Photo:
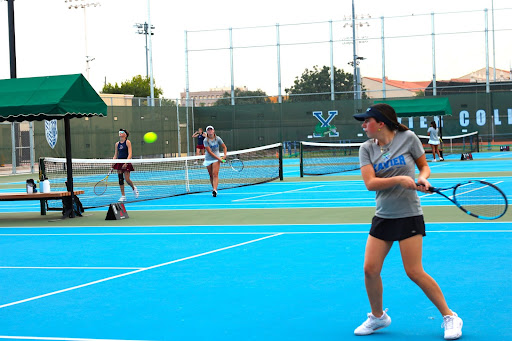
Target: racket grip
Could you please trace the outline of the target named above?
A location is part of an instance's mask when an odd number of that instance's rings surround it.
[[[434,187],[430,187],[426,189],[428,192],[434,192],[436,188]],[[421,186],[425,187],[425,185],[417,183],[415,184],[419,187]]]
[[[226,163],[226,160],[222,159],[222,163]]]

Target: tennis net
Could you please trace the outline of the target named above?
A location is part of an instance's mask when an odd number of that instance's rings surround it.
[[[309,175],[319,175],[330,174],[359,169],[359,149],[362,143],[327,143],[301,142],[300,147],[300,176]]]
[[[132,202],[163,198],[201,192],[207,192],[212,190],[207,169],[203,166],[204,156],[145,159],[130,159],[129,162],[133,165],[134,171],[130,172],[130,179],[140,192],[137,199],[125,179],[126,202]],[[221,164],[219,175],[219,190],[268,182],[282,177],[282,143],[237,151],[228,152],[228,159],[237,158],[243,162],[243,168],[240,172],[232,169],[229,162]],[[116,163],[124,164],[128,160],[98,159],[72,159],[74,189],[85,190],[84,194],[80,195],[80,200],[85,208],[92,208],[105,206],[118,201],[121,195],[117,171],[113,170],[106,180],[107,188],[102,194],[97,189],[99,184],[104,185],[103,179],[107,176]],[[52,190],[59,191],[66,191],[66,158],[40,158],[41,173],[50,180]],[[48,201],[49,209],[62,209],[62,203],[55,201]]]
[[[440,149],[444,155],[467,153],[478,152],[480,151],[479,144],[479,136],[478,132],[473,132],[471,133],[454,136],[443,136],[441,139],[441,144]],[[432,152],[429,143],[428,145],[429,136],[418,135],[422,143],[427,154]]]

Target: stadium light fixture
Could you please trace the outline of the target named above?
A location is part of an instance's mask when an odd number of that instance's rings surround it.
[[[87,27],[86,8],[89,7],[98,7],[102,5],[98,2],[87,2],[87,0],[65,0],[65,3],[68,4],[68,9],[83,9],[84,17],[84,28],[85,48],[86,70],[86,77],[89,81],[89,73],[90,67],[89,63],[95,59],[88,55],[87,31]]]
[[[144,34],[145,36],[145,42],[146,62],[146,78],[150,77],[149,76],[148,55],[149,52],[148,43],[149,28],[151,29],[151,35],[155,35],[154,34],[153,30],[156,28],[152,25],[149,27],[148,22],[144,22],[144,24],[137,23],[133,26],[137,29],[136,33],[139,34]]]

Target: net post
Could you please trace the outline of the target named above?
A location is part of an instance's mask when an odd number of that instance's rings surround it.
[[[479,132],[477,132],[476,137],[476,151],[479,152],[480,152],[480,149],[479,144],[480,146]]]
[[[279,146],[278,150],[279,154],[279,177],[282,182],[283,180],[283,147],[282,142]]]
[[[46,173],[45,168],[44,159],[45,158],[41,157],[39,159],[39,180],[42,181],[43,181],[44,177],[46,177]]]
[[[304,176],[303,169],[303,144],[301,140],[300,143],[300,177],[302,177]]]

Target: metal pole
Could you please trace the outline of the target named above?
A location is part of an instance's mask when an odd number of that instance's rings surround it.
[[[331,69],[330,81],[331,101],[335,101],[335,95],[334,78],[334,74],[333,53],[333,31],[332,20],[329,21],[330,45],[330,71]]]
[[[8,17],[9,39],[10,65],[10,75],[11,79],[13,78],[17,78],[16,56],[15,41],[15,35],[14,12],[14,0],[8,0]]]
[[[17,78],[16,56],[15,41],[15,35],[14,12],[14,0],[8,0],[8,17],[9,39],[10,65],[10,78],[12,79]],[[17,163],[16,154],[16,137],[15,139],[16,131],[15,126],[17,123],[12,121],[11,126],[11,140],[12,152],[11,156],[12,170],[12,174],[16,174],[16,161]]]
[[[484,11],[485,15],[485,46],[486,66],[486,93],[490,93],[489,74],[489,55],[488,28],[488,10],[487,7]]]
[[[88,47],[87,38],[87,28],[86,9],[86,5],[83,6],[84,16],[84,34],[85,48],[86,66],[86,70],[87,80],[91,80],[90,79],[89,68],[90,70],[89,63]]]
[[[235,105],[235,96],[234,81],[234,77],[233,58],[233,49],[232,32],[232,28],[229,28],[229,34],[230,54],[230,62],[231,82],[231,105]]]
[[[186,105],[188,108],[189,104],[190,93],[189,90],[189,75],[188,56],[188,47],[187,32],[185,29],[185,66],[186,82],[186,86],[185,90],[186,96]]]
[[[151,98],[150,102],[150,106],[154,106],[154,82],[153,73],[152,52],[152,40],[151,36],[152,32],[151,28],[150,9],[150,0],[147,1],[148,9],[148,25],[149,45],[149,54],[150,74],[150,98]]]
[[[385,17],[381,16],[381,35],[382,55],[382,74],[383,98],[386,98],[386,85],[385,66],[385,44],[384,25],[384,18]]]
[[[434,12],[432,12],[431,15],[432,35],[432,58],[433,78],[433,96],[437,96],[436,77],[436,71],[435,44],[435,31],[434,16]]]
[[[186,110],[186,132],[187,140],[186,141],[187,145],[187,152],[186,156],[189,156],[190,148],[190,137],[189,122],[189,109],[187,105]]]
[[[34,145],[34,126],[33,121],[30,121],[29,124],[29,139],[30,157],[30,161],[31,173],[34,173],[34,164],[35,160]]]
[[[493,81],[496,82],[496,71],[495,52],[495,38],[494,19],[494,0],[491,1],[492,9],[492,36],[493,54]]]
[[[15,122],[12,122],[11,125],[11,139],[12,151],[11,156],[12,170],[12,174],[16,174],[16,165],[17,161],[16,152],[16,124],[19,124]]]
[[[177,157],[180,157],[181,155],[181,143],[180,126],[179,109],[179,105],[178,102],[176,107],[177,109],[177,129],[178,147],[178,152]]]
[[[359,94],[357,80],[357,62],[356,41],[356,37],[355,16],[355,9],[354,0],[352,0],[352,30],[353,38],[352,36],[353,46],[353,63],[354,73],[353,78],[354,86],[354,99],[358,99],[359,98]]]
[[[278,103],[282,103],[282,99],[281,76],[281,70],[280,51],[280,35],[279,24],[276,24],[276,35],[277,43],[276,42],[277,49],[277,60],[278,80]]]
[[[67,182],[67,191],[70,192],[71,207],[70,218],[74,218],[75,216],[73,207],[74,199],[74,188],[72,170],[72,159],[71,144],[70,121],[70,117],[66,115],[64,119],[65,131],[65,148],[66,160]]]
[[[148,25],[145,21],[144,25],[145,43],[146,67],[146,78],[149,78],[149,73],[148,58],[149,60],[148,53]]]

